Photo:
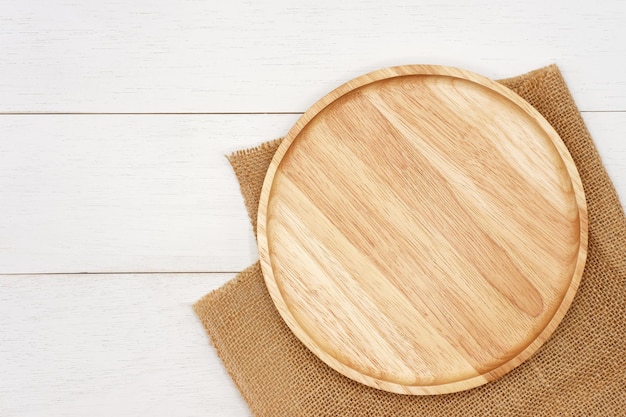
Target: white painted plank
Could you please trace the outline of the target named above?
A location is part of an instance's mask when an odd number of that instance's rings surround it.
[[[10,116],[0,116],[0,201],[2,205],[0,220],[0,273],[101,272],[212,272],[241,270],[258,258],[252,232],[235,177],[224,155],[239,148],[248,147],[281,135],[295,122],[297,115],[246,115],[90,116],[86,115]],[[624,203],[626,192],[626,113],[585,113],[585,118]]]
[[[510,76],[554,62],[560,65],[582,110],[626,110],[626,1],[585,2],[532,0],[524,1],[461,0],[456,2],[391,0],[383,3],[379,0],[322,0],[307,2],[233,0],[225,2],[186,0],[178,1],[126,0],[71,1],[59,0],[1,0],[0,5],[0,111],[123,112],[252,112],[303,111],[330,89],[358,75],[385,66],[413,63],[435,63],[460,66],[495,78]]]
[[[200,322],[192,311],[192,304],[203,295],[232,278],[233,274],[157,275],[0,276],[0,415],[28,417],[53,416],[75,417],[94,416],[187,416],[250,416],[247,407],[209,342]]]
[[[0,199],[2,214],[0,218],[0,273],[101,272],[193,272],[240,271],[258,258],[251,228],[235,176],[224,155],[241,148],[252,146],[284,134],[295,121],[298,115],[265,115],[75,116],[8,116],[0,116]]]

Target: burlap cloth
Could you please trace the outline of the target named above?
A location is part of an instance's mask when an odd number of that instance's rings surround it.
[[[551,338],[527,361],[500,379],[477,388],[458,393],[434,396],[406,396],[380,391],[352,381],[328,367],[302,345],[283,322],[266,289],[258,262],[242,272],[232,281],[201,299],[194,307],[218,354],[255,416],[331,416],[335,417],[394,416],[626,416],[626,220],[615,190],[603,166],[590,136],[557,67],[550,66],[520,76],[500,81],[532,104],[554,127],[567,146],[577,166],[584,185],[589,211],[589,251],[585,271],[576,297],[569,311]],[[229,158],[238,178],[249,215],[255,230],[258,202],[265,172],[279,144],[278,139],[253,149],[238,151]]]

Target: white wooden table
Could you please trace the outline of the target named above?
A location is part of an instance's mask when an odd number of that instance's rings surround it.
[[[338,84],[376,68],[409,63],[432,63],[459,66],[494,78],[512,76],[556,61],[569,84],[623,202],[626,192],[626,1],[587,2],[553,1],[370,1],[262,2],[250,1],[48,1],[0,0],[0,416],[248,416],[248,409],[218,359],[190,306],[199,298],[227,281],[257,258],[253,236],[233,174],[223,154],[283,135],[309,105]]]

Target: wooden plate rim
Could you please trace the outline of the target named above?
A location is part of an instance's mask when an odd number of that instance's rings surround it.
[[[281,316],[296,337],[319,358],[333,369],[354,380],[372,387],[401,394],[420,395],[442,394],[460,391],[480,386],[505,374],[521,364],[540,348],[554,331],[565,315],[577,291],[583,272],[587,254],[588,221],[586,201],[581,179],[575,164],[565,145],[556,131],[539,112],[521,97],[503,85],[481,75],[459,68],[436,65],[404,65],[381,69],[358,77],[340,86],[323,97],[304,113],[289,131],[273,157],[264,180],[259,203],[257,221],[257,236],[261,266],[265,282],[271,297]],[[285,154],[305,126],[318,114],[336,100],[358,88],[386,79],[405,76],[424,76],[437,75],[465,79],[491,89],[516,105],[535,120],[550,139],[560,155],[571,181],[578,207],[579,223],[579,251],[571,281],[560,305],[541,333],[524,349],[515,357],[486,373],[470,378],[437,385],[404,385],[375,378],[363,374],[339,361],[319,347],[297,323],[284,300],[276,282],[271,265],[267,236],[268,205],[275,175]]]

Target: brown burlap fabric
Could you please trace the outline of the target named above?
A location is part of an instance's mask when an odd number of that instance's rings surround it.
[[[266,289],[258,262],[239,274],[233,281],[206,296],[195,305],[195,309],[223,363],[256,416],[335,417],[398,416],[626,416],[626,220],[613,186],[607,175],[583,121],[556,66],[551,66],[521,76],[500,81],[531,103],[555,128],[567,146],[579,170],[588,200],[589,220],[589,251],[584,275],[576,297],[568,313],[553,335],[538,352],[520,366],[498,380],[468,391],[436,396],[406,396],[380,391],[352,381],[329,368],[300,343],[283,322]],[[255,229],[257,209],[263,178],[279,141],[273,141],[254,149],[237,152],[229,157],[239,180],[246,206]]]

